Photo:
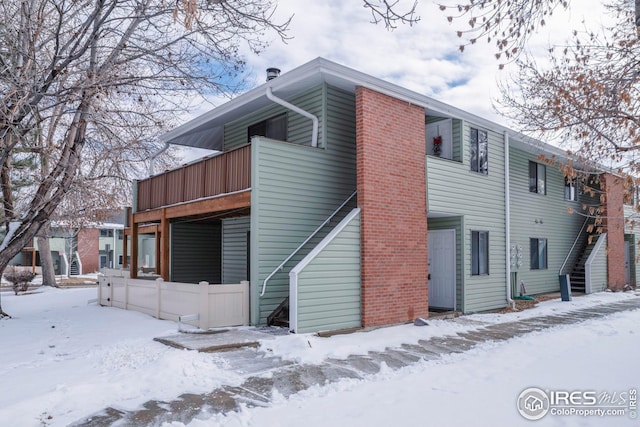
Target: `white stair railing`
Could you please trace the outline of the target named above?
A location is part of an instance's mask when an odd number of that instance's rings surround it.
[[[329,217],[294,250],[285,260],[281,262],[279,266],[270,273],[265,279],[263,283],[261,291],[260,296],[264,296],[267,287],[267,283],[278,271],[282,270],[285,264],[298,253],[299,250],[308,242],[339,212],[357,193],[357,191],[354,191]]]

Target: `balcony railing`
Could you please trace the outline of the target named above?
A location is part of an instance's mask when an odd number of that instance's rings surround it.
[[[140,181],[137,185],[137,211],[143,211],[238,191],[250,188],[251,184],[251,145],[247,145],[225,152]]]

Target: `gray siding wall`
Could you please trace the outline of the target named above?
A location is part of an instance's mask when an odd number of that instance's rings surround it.
[[[587,201],[587,196],[579,194],[577,203],[564,200],[564,176],[557,166],[546,165],[547,195],[529,192],[529,161],[540,163],[536,154],[528,153],[512,146],[510,150],[510,167],[511,245],[519,245],[522,249],[522,265],[518,268],[512,266],[512,273],[517,272],[517,283],[523,280],[528,294],[532,295],[559,290],[559,279],[560,269],[583,225],[585,217],[576,213],[570,214],[566,209],[571,208],[577,212],[581,211],[581,203]],[[535,270],[530,269],[530,238],[540,238],[547,239],[548,268]],[[588,238],[587,234],[583,232],[563,272],[569,274],[580,255],[580,251]]]
[[[304,145],[311,145],[312,120],[277,104],[273,104],[243,118],[225,125],[224,147],[225,151],[244,145],[248,143],[248,126],[254,124],[283,113],[287,113],[288,119],[287,142]],[[285,100],[318,117],[319,124],[318,146],[324,146],[325,138],[324,102],[327,86],[321,85],[305,93]]]
[[[454,229],[456,233],[456,310],[463,311],[464,307],[464,261],[463,263],[464,243],[463,232],[464,226],[462,217],[449,217],[445,218],[428,218],[428,230],[439,230]]]
[[[220,221],[214,222],[188,222],[171,224],[171,281],[189,283],[198,283],[203,280],[213,284],[219,284],[221,280],[221,228]]]
[[[433,157],[427,157],[427,186],[428,212],[432,214],[443,214],[463,217],[461,233],[462,234],[463,266],[461,270],[463,277],[462,311],[466,313],[496,309],[506,306],[505,224],[504,144],[503,135],[492,131],[488,131],[489,151],[488,176],[470,171],[470,152],[469,143],[471,126],[483,130],[487,130],[464,121],[461,126],[462,132],[462,163]],[[471,230],[489,231],[489,275],[475,276],[471,275]]]
[[[592,293],[604,291],[607,287],[607,271],[606,236],[600,236],[600,238],[605,239],[604,243],[596,254],[591,265],[591,291]]]
[[[240,281],[249,280],[247,276],[247,233],[250,229],[250,216],[226,219],[222,220],[222,283],[239,283]]]
[[[252,144],[251,282],[252,288],[252,324],[264,324],[267,316],[289,293],[288,271],[306,254],[301,252],[270,280],[264,296],[259,295],[264,279],[302,243],[356,188],[355,151],[355,96],[328,86],[313,90],[315,99],[308,103],[322,106],[316,110],[327,139],[322,148],[317,148],[275,141],[264,138],[255,138]],[[323,116],[332,118],[324,121]]]
[[[358,214],[337,235],[298,275],[298,326],[296,332],[303,333],[351,328],[361,326],[361,313],[360,246],[360,215]]]

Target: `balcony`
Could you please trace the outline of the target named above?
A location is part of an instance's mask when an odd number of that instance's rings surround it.
[[[161,174],[137,182],[137,212],[142,212],[204,199],[249,189],[251,185],[251,145],[246,145],[236,149],[224,152]]]

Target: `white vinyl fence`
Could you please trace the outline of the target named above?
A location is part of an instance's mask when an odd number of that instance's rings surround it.
[[[197,284],[166,282],[161,279],[152,280],[130,279],[128,271],[105,269],[98,277],[98,300],[100,305],[115,307],[142,312],[157,318],[184,322],[203,329],[234,326],[249,325],[249,281],[244,281],[239,284],[219,284],[211,285],[206,282]]]

